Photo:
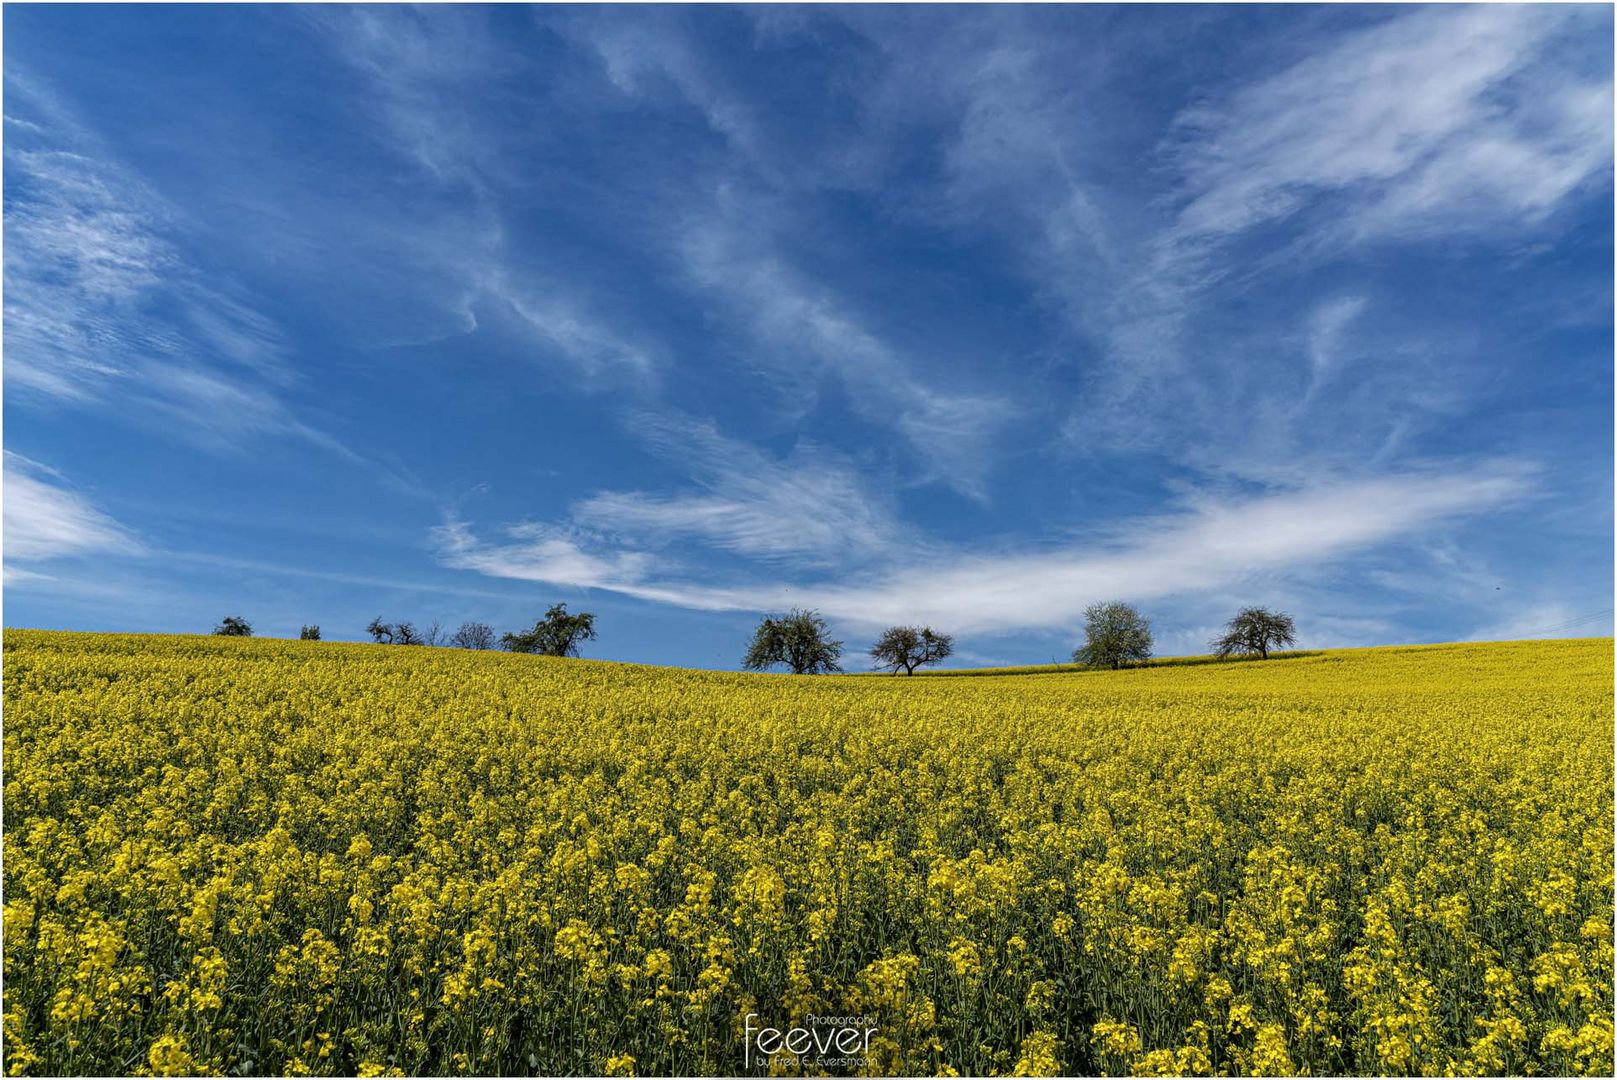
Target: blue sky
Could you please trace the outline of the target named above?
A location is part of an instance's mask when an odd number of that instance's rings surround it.
[[[1287,608],[1310,646],[1610,633],[1612,586],[1612,15],[1609,7],[772,8],[9,7],[5,8],[5,625],[193,633],[237,613],[271,636],[319,622],[328,638],[359,639],[370,617],[522,627],[555,601],[598,613],[596,657],[733,668],[761,611],[818,607],[858,656],[883,624],[920,621],[957,634],[960,664],[1043,662],[1070,654],[1086,603],[1125,598],[1152,617],[1162,654],[1197,652],[1238,605]]]

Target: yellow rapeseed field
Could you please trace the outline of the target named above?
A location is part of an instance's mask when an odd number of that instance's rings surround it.
[[[959,679],[754,676],[407,647],[10,631],[4,638],[4,1066],[9,1073],[724,1073],[772,1067],[743,1056],[748,1019],[784,1029],[817,1016],[874,1018],[862,1071],[873,1073],[1611,1073],[1613,1065],[1613,653],[1610,639],[1345,651],[1260,663]],[[816,1068],[775,1057],[777,1072]]]

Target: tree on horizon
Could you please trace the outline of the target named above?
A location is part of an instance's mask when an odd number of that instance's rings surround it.
[[[507,651],[561,657],[578,657],[580,644],[585,640],[596,640],[595,615],[587,612],[568,614],[565,603],[553,605],[531,630],[518,633],[507,633],[502,636],[501,644]]]
[[[1147,659],[1152,655],[1152,639],[1149,622],[1132,606],[1122,602],[1093,603],[1085,611],[1085,643],[1073,652],[1073,661],[1085,665],[1118,669],[1127,663]]]
[[[876,662],[876,668],[890,670],[895,676],[901,667],[907,675],[913,675],[916,667],[941,661],[951,655],[953,650],[953,639],[951,635],[934,632],[930,627],[897,626],[887,629],[870,650],[870,655]]]
[[[466,622],[461,625],[449,639],[449,644],[455,647],[476,650],[490,650],[495,648],[496,641],[494,631],[489,625],[479,622]]]
[[[385,623],[377,616],[367,626],[365,631],[372,636],[374,643],[397,645],[420,645],[421,640],[413,623],[408,621],[401,621],[397,623]]]
[[[1209,643],[1215,654],[1221,660],[1237,654],[1256,655],[1268,660],[1270,647],[1295,646],[1295,623],[1291,616],[1283,612],[1273,612],[1257,606],[1243,609],[1227,623],[1225,633]]]
[[[743,660],[744,669],[763,671],[774,665],[785,665],[795,674],[827,674],[843,671],[839,664],[843,643],[830,638],[826,621],[813,610],[794,609],[784,616],[766,617],[759,624]]]

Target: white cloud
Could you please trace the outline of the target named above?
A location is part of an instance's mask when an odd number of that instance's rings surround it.
[[[143,547],[129,530],[92,505],[86,498],[63,485],[60,475],[40,464],[9,450],[4,453],[4,491],[3,500],[5,577],[8,583],[45,578],[45,574],[13,566],[13,561],[36,562],[65,557],[89,555],[132,555],[141,553]]]
[[[1411,231],[1512,227],[1539,219],[1570,193],[1605,169],[1611,158],[1611,87],[1607,78],[1569,68],[1544,48],[1595,30],[1589,11],[1530,5],[1465,5],[1416,10],[1355,33],[1277,74],[1250,84],[1221,101],[1183,113],[1172,153],[1182,171],[1186,200],[1168,242],[1179,249],[1220,239],[1290,215],[1314,198],[1338,194],[1342,201],[1331,226],[1350,239],[1403,235]]]
[[[650,541],[691,536],[717,547],[747,555],[785,559],[823,561],[838,557],[865,557],[886,552],[900,534],[899,524],[853,469],[832,451],[804,443],[783,460],[720,434],[712,423],[692,421],[669,413],[641,414],[632,427],[658,450],[683,464],[702,489],[701,493],[656,495],[639,492],[602,492],[573,507],[572,518],[588,528],[632,535]]]
[[[1503,641],[1537,639],[1552,639],[1607,635],[1612,632],[1613,614],[1610,608],[1599,611],[1580,610],[1560,601],[1531,603],[1502,619],[1497,619],[1475,630],[1464,639],[1470,641]]]
[[[1311,316],[1308,344],[1308,354],[1316,384],[1333,373],[1343,359],[1343,336],[1349,325],[1363,313],[1367,302],[1362,296],[1344,296],[1327,301],[1315,309]]]
[[[581,300],[550,284],[527,289],[516,286],[507,270],[485,277],[479,286],[483,293],[508,305],[551,352],[572,364],[585,387],[626,384],[646,390],[659,371],[653,348],[637,343],[590,312]]]
[[[38,102],[52,123],[38,128],[29,141],[55,144],[33,149],[8,140],[5,269],[6,380],[20,400],[42,400],[109,409],[211,448],[240,449],[251,436],[274,435],[303,439],[357,461],[337,440],[292,415],[281,395],[294,380],[279,326],[223,282],[205,278],[182,254],[183,215],[148,190],[140,179],[96,150],[96,140],[31,88],[23,99]]]
[[[608,588],[641,582],[654,566],[650,553],[625,547],[657,550],[681,541],[798,568],[861,564],[891,556],[901,542],[913,558],[928,549],[925,541],[906,535],[884,501],[871,491],[854,468],[838,452],[803,442],[782,458],[721,434],[712,421],[700,421],[666,410],[632,413],[629,426],[654,452],[684,470],[695,484],[694,489],[669,493],[605,490],[572,505],[565,525],[524,524],[506,531],[514,543],[479,545],[467,524],[453,517],[435,532],[435,545],[448,564],[492,573]],[[585,549],[616,549],[614,554],[596,555]]]
[[[585,390],[626,387],[646,391],[662,366],[659,348],[622,328],[586,290],[533,266],[544,261],[543,251],[513,249],[506,239],[501,192],[524,183],[521,169],[501,155],[510,133],[488,129],[485,108],[489,83],[522,63],[496,39],[481,14],[452,7],[391,8],[360,6],[316,9],[308,15],[336,54],[362,75],[369,90],[362,106],[376,118],[380,133],[397,154],[424,169],[442,196],[441,218],[413,224],[403,236],[392,222],[364,235],[378,263],[403,262],[415,280],[403,283],[428,313],[427,341],[477,330],[476,305],[487,302],[515,315],[515,330],[527,337],[546,361],[561,361]],[[364,269],[368,281],[387,271],[371,264]]]
[[[1196,502],[1188,513],[1158,519],[1103,547],[1019,556],[974,558],[924,571],[912,571],[869,589],[831,591],[823,596],[824,609],[860,622],[879,623],[909,619],[981,631],[1070,625],[1088,603],[1112,596],[1146,599],[1222,586],[1257,572],[1332,558],[1423,529],[1440,519],[1494,505],[1523,492],[1522,478],[1511,469],[1464,474],[1396,477],[1274,495],[1238,502]]]
[[[136,305],[170,273],[177,260],[171,246],[160,237],[154,216],[136,205],[140,196],[90,157],[65,151],[30,151],[7,146],[7,167],[15,179],[6,210],[6,376],[14,387],[66,398],[89,398],[100,392],[106,383],[128,377],[138,355],[171,347],[161,328],[140,317]]]
[[[1299,59],[1286,67],[1207,87],[1201,100],[1180,112],[1158,148],[1157,163],[1172,191],[1153,206],[1137,201],[1104,219],[1135,226],[1138,241],[1106,279],[1069,272],[1079,333],[1101,347],[1086,369],[1086,392],[1063,429],[1070,445],[1092,450],[1146,448],[1198,466],[1241,471],[1252,461],[1290,460],[1310,469],[1338,455],[1367,460],[1385,453],[1478,390],[1442,361],[1454,336],[1447,328],[1424,340],[1405,325],[1401,341],[1381,341],[1377,369],[1338,379],[1350,329],[1364,331],[1345,296],[1315,309],[1301,358],[1276,310],[1318,270],[1373,246],[1514,243],[1555,230],[1554,212],[1609,182],[1612,154],[1610,66],[1593,43],[1610,34],[1607,12],[1570,5],[1445,5],[1415,9],[1381,8],[1367,27],[1283,42]],[[1232,327],[1230,312],[1255,307],[1261,314]],[[1163,218],[1155,227],[1140,227],[1141,214]]]
[[[637,552],[618,552],[600,556],[585,553],[575,538],[554,527],[532,523],[509,526],[504,530],[509,542],[489,545],[478,542],[464,523],[453,518],[432,530],[441,563],[447,567],[477,571],[491,576],[627,592],[652,566],[651,556]]]
[[[455,96],[475,78],[500,71],[505,55],[481,18],[450,6],[386,7],[315,7],[304,13],[335,42],[342,57],[370,79],[374,94],[368,104],[383,121],[397,147],[440,180],[463,184],[481,193],[486,182],[488,142],[478,139],[473,96],[461,100]]]
[[[678,224],[667,253],[705,298],[717,299],[719,314],[756,344],[755,365],[787,384],[790,407],[806,414],[822,378],[834,379],[859,417],[898,432],[928,469],[926,481],[940,481],[972,497],[984,498],[996,434],[1015,417],[1015,405],[1003,395],[960,385],[963,373],[935,357],[908,356],[834,288],[802,269],[781,241],[799,227],[792,210],[804,191],[869,188],[883,174],[884,141],[843,126],[852,102],[863,102],[867,93],[850,93],[845,71],[815,89],[827,102],[824,115],[783,124],[759,111],[768,105],[734,82],[677,14],[662,12],[634,21],[585,11],[557,19],[553,27],[595,54],[612,86],[635,103],[662,110],[694,109],[726,146],[720,166],[699,168],[699,180],[667,193]],[[767,56],[819,16],[751,12],[753,50]],[[686,189],[714,193],[711,205],[699,205]]]
[[[667,84],[701,113],[709,128],[756,168],[769,168],[769,158],[764,145],[768,137],[745,94],[732,91],[701,59],[695,46],[681,30],[676,15],[650,7],[631,20],[584,10],[567,12],[555,27],[597,54],[614,88],[635,99],[655,98],[661,82]]]
[[[938,205],[922,204],[949,223],[968,223],[999,236],[1039,293],[1050,298],[1081,333],[1103,320],[1112,301],[1110,292],[1126,269],[1126,245],[1132,217],[1093,175],[1102,155],[1105,104],[1094,91],[1107,66],[1053,50],[1017,18],[996,13],[960,23],[962,33],[943,39],[922,83],[905,88],[908,95],[920,90],[956,109],[944,158],[946,183]],[[914,81],[918,74],[905,68],[905,77]],[[908,108],[937,106],[912,102]]]
[[[1140,601],[1225,587],[1262,573],[1297,569],[1422,532],[1449,518],[1497,508],[1526,494],[1528,470],[1504,463],[1458,471],[1417,473],[1325,485],[1240,500],[1191,499],[1181,512],[1142,522],[1103,543],[1021,554],[933,554],[920,565],[901,561],[846,584],[697,584],[654,579],[643,555],[591,556],[570,542],[544,535],[545,545],[483,545],[464,527],[449,537],[447,564],[509,578],[596,587],[684,607],[717,610],[769,610],[794,605],[817,608],[827,615],[862,627],[919,621],[953,631],[985,633],[1072,627],[1090,602],[1116,597]],[[630,559],[623,573],[613,573],[614,559]]]
[[[770,246],[768,215],[724,197],[722,211],[694,224],[683,236],[682,248],[688,273],[696,283],[721,299],[730,318],[747,329],[763,347],[763,362],[802,375],[804,362],[840,381],[851,406],[868,420],[897,429],[933,471],[932,477],[971,495],[982,496],[995,436],[1016,414],[1012,403],[1005,396],[941,388],[917,370],[919,366],[876,335],[828,288],[814,282],[791,266]]]

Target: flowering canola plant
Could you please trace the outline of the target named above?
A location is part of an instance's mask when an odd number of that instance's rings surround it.
[[[787,1031],[825,1015],[871,1017],[868,1047],[834,1068],[876,1074],[1611,1074],[1613,1066],[1613,660],[1611,639],[1337,651],[1273,662],[964,679],[757,676],[434,649],[264,640],[8,631],[4,640],[4,1068],[8,1073],[677,1074],[740,1072],[748,1027]],[[817,1071],[813,1061],[753,1056],[753,1071]]]

